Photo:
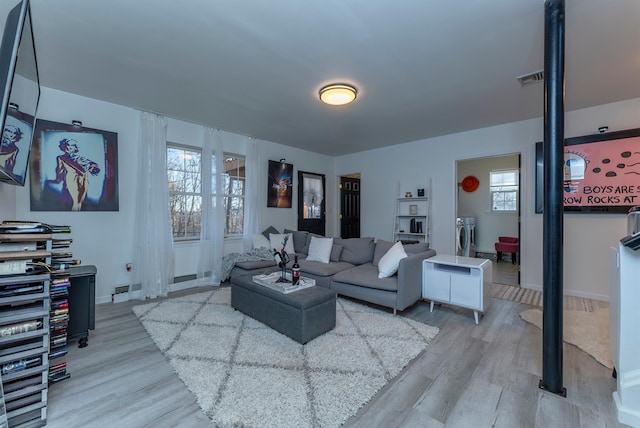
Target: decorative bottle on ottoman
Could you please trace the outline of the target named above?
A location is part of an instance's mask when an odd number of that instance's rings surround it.
[[[294,260],[294,264],[292,266],[292,285],[297,285],[299,284],[300,274],[300,267],[298,263],[298,256],[296,255]]]

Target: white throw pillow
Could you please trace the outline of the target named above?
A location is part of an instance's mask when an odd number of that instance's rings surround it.
[[[400,260],[407,257],[406,253],[401,242],[397,242],[383,255],[378,264],[379,278],[385,278],[393,276],[397,271],[399,266]]]
[[[312,235],[310,242],[308,254],[306,261],[315,261],[323,263],[329,263],[332,249],[333,247],[333,238],[319,238]]]
[[[270,246],[270,241],[262,234],[256,234],[252,235],[252,241],[253,247],[254,249],[263,248],[269,248]]]
[[[288,239],[285,247],[285,251],[289,254],[293,254],[295,253],[292,233],[285,234],[269,234],[270,238],[269,241],[270,249],[280,251],[283,246],[284,237],[288,235]]]

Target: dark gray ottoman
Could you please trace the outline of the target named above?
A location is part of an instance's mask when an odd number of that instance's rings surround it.
[[[253,282],[251,275],[245,275],[231,279],[231,303],[232,307],[280,332],[302,344],[306,343],[320,335],[334,328],[336,323],[336,292],[322,287],[315,286],[288,294],[283,294]]]

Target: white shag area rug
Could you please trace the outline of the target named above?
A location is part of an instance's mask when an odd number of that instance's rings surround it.
[[[440,329],[339,298],[337,302],[337,323],[335,329],[303,345],[236,311],[230,305],[230,288],[224,288],[133,307],[133,311],[187,387],[196,397],[199,405],[217,427],[336,427],[341,425],[373,397],[379,389],[400,373],[407,364],[425,349]]]
[[[564,310],[563,315],[564,324],[563,335],[563,340],[578,347],[593,357],[600,363],[609,368],[613,368],[613,363],[611,359],[609,348],[609,309],[597,309],[593,311]],[[542,330],[542,311],[539,309],[529,309],[520,313],[520,317],[524,320],[535,325]]]

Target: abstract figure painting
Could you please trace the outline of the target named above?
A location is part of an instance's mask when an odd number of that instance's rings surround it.
[[[119,211],[117,172],[117,133],[63,124],[37,119],[31,161],[31,211]]]
[[[269,160],[268,176],[268,190],[267,207],[283,208],[292,208],[293,171],[293,165],[284,162],[284,160],[279,162]]]

